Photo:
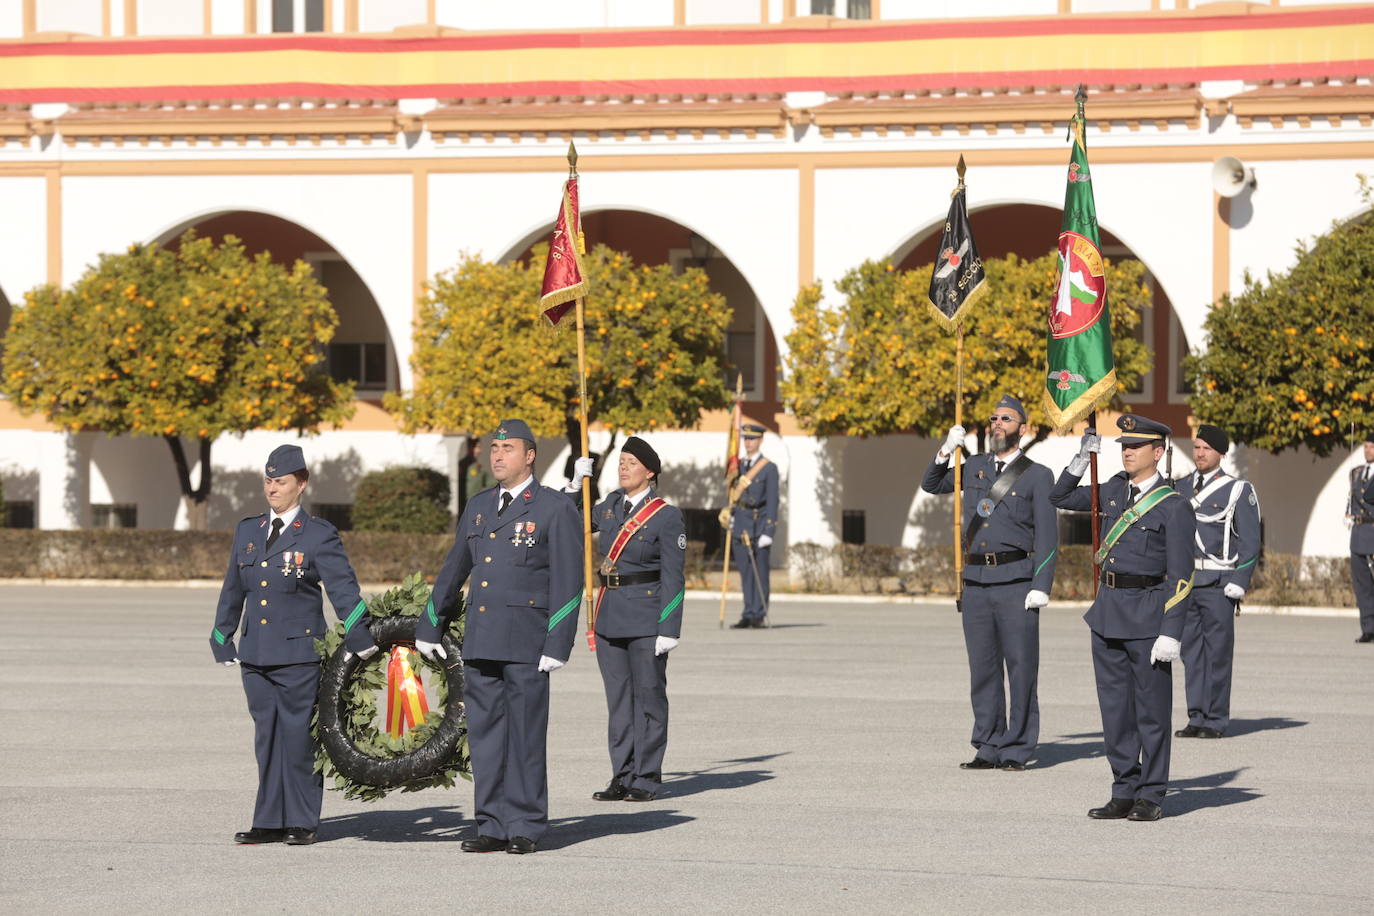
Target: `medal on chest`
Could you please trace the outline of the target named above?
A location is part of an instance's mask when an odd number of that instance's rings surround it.
[[[535,546],[535,539],[536,523],[532,521],[521,521],[514,524],[514,532],[511,542],[515,547],[523,546],[529,548]]]

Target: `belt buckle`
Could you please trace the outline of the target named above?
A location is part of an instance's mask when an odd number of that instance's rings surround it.
[[[1116,588],[1116,575],[1114,571],[1107,571],[1105,574],[1105,578],[1107,586],[1114,589]]]
[[[995,567],[998,565],[996,553],[986,553],[984,556],[984,565],[990,567]]]
[[[607,576],[607,586],[611,588],[619,588],[619,574],[611,574]]]

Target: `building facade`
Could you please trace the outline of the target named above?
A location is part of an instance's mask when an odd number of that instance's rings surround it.
[[[784,472],[785,542],[944,543],[949,507],[919,492],[919,474],[936,444],[916,436],[813,439],[780,405],[778,370],[799,285],[834,281],[867,258],[909,266],[930,261],[960,153],[966,157],[973,226],[985,255],[1043,255],[1057,236],[1075,84],[1088,85],[1089,147],[1106,254],[1144,262],[1156,291],[1141,330],[1157,361],[1130,405],[1185,430],[1189,420],[1179,359],[1199,346],[1208,305],[1252,275],[1291,266],[1295,242],[1362,214],[1356,175],[1374,171],[1374,12],[1367,3],[1196,3],[1191,0],[999,0],[976,4],[907,0],[617,0],[480,4],[450,0],[17,0],[0,8],[0,290],[0,326],[32,286],[71,283],[102,253],[139,241],[170,241],[190,226],[315,266],[342,318],[330,370],[358,382],[359,408],[351,422],[307,440],[316,503],[345,508],[360,474],[395,463],[422,464],[454,474],[465,440],[459,431],[400,436],[379,397],[411,385],[411,328],[420,284],[466,252],[514,259],[547,233],[570,139],[579,145],[586,234],[649,263],[701,264],[735,309],[724,348],[746,377],[746,412],[771,430],[763,447]],[[0,471],[13,525],[173,527],[185,523],[167,447],[159,440],[60,432],[0,401]],[[1240,452],[1231,461],[1263,494],[1270,550],[1342,555],[1343,470],[1358,458]],[[699,429],[655,433],[671,498],[702,513],[724,501],[719,472],[726,415],[706,414]],[[261,458],[282,436],[260,432],[216,442],[211,526],[227,527],[257,492]],[[1227,155],[1252,167],[1256,185],[1229,199],[1214,189],[1213,165]],[[1074,450],[1072,438],[1039,444],[1036,457],[1057,470]],[[567,444],[550,440],[539,457],[546,478],[562,473]]]

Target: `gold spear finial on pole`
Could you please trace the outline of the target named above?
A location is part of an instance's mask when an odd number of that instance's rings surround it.
[[[570,173],[570,177],[574,178],[578,177],[577,166],[578,155],[575,146],[574,142],[570,141],[567,154],[567,160],[569,164]]]
[[[964,181],[967,168],[964,156],[961,153],[956,168],[958,179],[958,186],[962,189],[965,185],[965,181]]]

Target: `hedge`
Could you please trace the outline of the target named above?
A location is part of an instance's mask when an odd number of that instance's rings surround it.
[[[453,521],[448,509],[450,486],[447,475],[426,467],[394,467],[365,474],[359,481],[355,491],[351,517],[353,529],[357,531],[421,534],[442,534],[452,530]]]

